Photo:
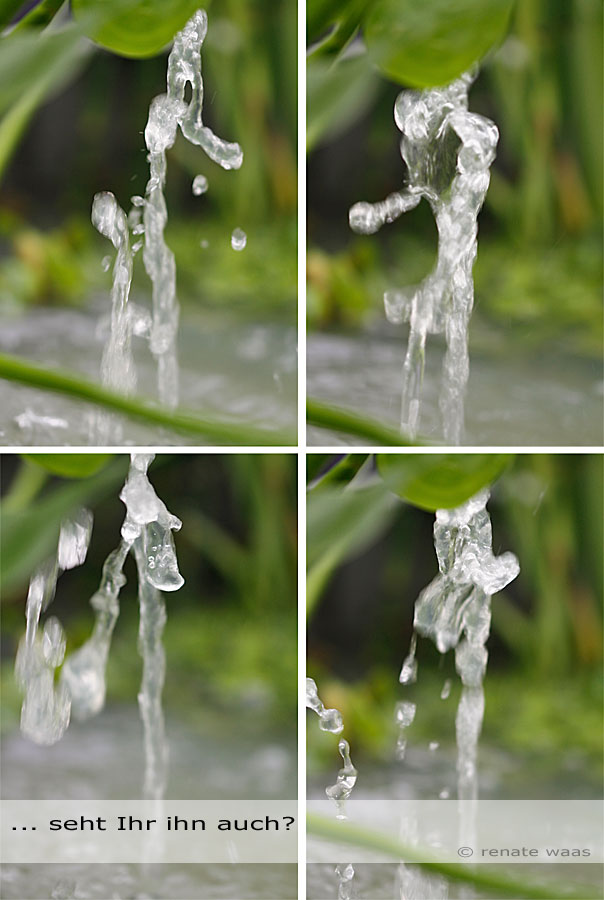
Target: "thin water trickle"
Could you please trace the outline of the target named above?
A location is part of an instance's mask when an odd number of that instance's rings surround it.
[[[345,739],[341,739],[338,744],[338,749],[343,761],[343,767],[339,770],[336,783],[325,790],[327,797],[336,803],[336,818],[340,820],[346,820],[345,804],[356,784],[358,773],[351,760],[349,744]],[[306,677],[306,706],[317,714],[319,718],[319,727],[323,730],[338,734],[343,730],[344,725],[341,713],[335,709],[326,709],[318,694],[316,682],[312,678]],[[336,865],[335,872],[338,879],[338,900],[352,900],[354,892],[353,883],[355,872],[354,867],[349,863]]]
[[[403,91],[396,100],[394,114],[396,125],[402,133],[401,155],[408,169],[408,183],[402,191],[393,193],[380,203],[357,203],[350,209],[349,222],[352,230],[369,235],[414,207],[424,198],[429,202],[435,217],[439,236],[438,258],[434,270],[418,286],[386,292],[384,296],[386,316],[393,323],[410,322],[410,331],[403,371],[401,414],[401,431],[412,437],[416,436],[420,423],[420,404],[427,333],[444,333],[447,344],[439,406],[443,420],[445,442],[457,444],[462,441],[464,424],[464,397],[469,373],[468,330],[473,304],[472,270],[477,250],[477,217],[487,192],[499,131],[490,120],[468,111],[468,89],[476,74],[472,72],[443,87],[417,91]]]
[[[343,766],[339,771],[336,783],[326,788],[326,795],[335,802],[337,810],[336,817],[342,820],[347,818],[345,808],[346,801],[350,796],[357,780],[358,773],[351,760],[350,753],[350,747],[348,743],[345,739],[341,739],[338,745],[338,749],[343,761]]]

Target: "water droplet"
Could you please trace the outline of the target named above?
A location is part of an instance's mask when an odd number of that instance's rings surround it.
[[[233,249],[237,251],[241,251],[245,248],[247,241],[247,235],[243,230],[239,228],[235,228],[232,233],[231,238],[231,245]]]
[[[208,182],[207,178],[203,175],[199,174],[194,179],[192,183],[192,193],[196,196],[200,196],[208,190]]]
[[[111,265],[111,256],[107,255],[102,258],[101,265],[103,271],[106,272],[108,271]]]
[[[450,795],[450,793],[449,789],[444,789],[440,791],[439,795],[439,799],[449,799]]]
[[[429,743],[429,750],[432,752],[436,751],[439,747],[440,746],[439,742],[435,741],[433,741]]]
[[[200,242],[200,247],[203,249],[207,249],[210,245],[209,241],[206,239],[202,239]]]
[[[447,679],[444,683],[439,697],[443,700],[445,700],[449,697],[451,689],[451,679]]]

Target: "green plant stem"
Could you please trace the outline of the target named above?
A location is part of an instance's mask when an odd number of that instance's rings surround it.
[[[112,392],[92,382],[81,379],[79,375],[63,371],[51,371],[5,354],[0,354],[0,378],[81,400],[150,424],[165,427],[173,431],[202,437],[217,444],[234,445],[272,445],[283,446],[295,444],[295,437],[289,431],[261,429],[253,426],[202,418],[191,412],[183,410],[169,411],[139,398],[126,397]]]
[[[307,399],[307,424],[364,439],[372,444],[390,446],[418,446],[420,445],[408,440],[395,431],[372,419],[362,417],[355,413],[310,399]]]
[[[520,881],[494,872],[485,866],[469,866],[465,864],[446,863],[435,860],[416,847],[409,847],[389,835],[369,830],[349,823],[328,819],[313,813],[307,813],[307,830],[309,834],[339,843],[378,851],[399,861],[403,860],[407,863],[421,864],[425,869],[444,876],[450,880],[468,883],[504,896],[521,897],[525,900],[591,900],[600,896],[593,887],[573,884],[563,884],[558,881],[554,887],[527,881]]]

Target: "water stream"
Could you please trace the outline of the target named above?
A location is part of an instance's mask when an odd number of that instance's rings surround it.
[[[184,581],[178,570],[172,531],[180,529],[181,523],[157,496],[147,476],[154,454],[132,454],[129,472],[120,496],[126,507],[119,546],[106,558],[99,588],[90,600],[96,616],[91,638],[65,660],[57,688],[54,684],[54,672],[63,662],[65,651],[65,635],[57,618],[49,617],[40,631],[40,616],[53,598],[59,572],[84,562],[92,528],[92,515],[86,509],[62,525],[55,559],[42,565],[32,576],[26,608],[26,633],[19,646],[16,662],[16,677],[25,696],[22,707],[21,728],[24,734],[38,744],[51,745],[60,740],[69,724],[72,712],[75,719],[84,720],[98,713],[105,706],[105,673],[112,633],[119,614],[119,593],[126,580],[122,570],[128,553],[133,552],[137,566],[140,610],[139,651],[143,659],[143,676],[138,699],[144,733],[145,767],[143,792],[145,797],[158,800],[163,796],[167,774],[167,753],[161,697],[165,672],[165,657],[162,642],[166,613],[163,592],[179,590]]]
[[[340,820],[347,820],[345,805],[356,784],[358,773],[351,760],[349,743],[344,739],[339,740],[338,749],[343,761],[343,767],[339,770],[336,783],[327,787],[325,791],[328,798],[334,801],[336,808],[336,818]],[[344,725],[341,713],[336,709],[326,709],[318,694],[316,682],[311,678],[306,678],[306,706],[317,714],[321,730],[339,734],[343,731]],[[338,879],[338,900],[352,900],[354,893],[353,883],[355,872],[352,863],[340,863],[335,868],[335,873]]]
[[[360,202],[351,207],[349,218],[351,229],[369,235],[414,207],[424,198],[429,202],[435,217],[439,237],[438,256],[435,268],[418,286],[406,289],[387,291],[384,296],[386,316],[391,323],[409,322],[410,330],[403,372],[400,426],[403,433],[412,438],[416,436],[420,425],[420,404],[427,334],[444,333],[447,347],[444,359],[439,403],[446,443],[460,444],[464,430],[464,398],[469,374],[468,331],[474,296],[472,270],[477,250],[477,217],[484,200],[490,180],[489,168],[494,159],[498,136],[497,128],[490,120],[468,111],[468,89],[477,73],[471,72],[443,87],[417,91],[403,91],[396,100],[394,114],[396,125],[402,133],[401,156],[407,167],[408,181],[404,189],[375,204]]]

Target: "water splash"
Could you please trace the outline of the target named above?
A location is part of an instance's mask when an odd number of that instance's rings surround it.
[[[346,820],[345,805],[357,781],[358,773],[351,760],[350,753],[350,746],[346,740],[341,739],[338,744],[338,749],[343,761],[343,766],[339,771],[336,783],[326,788],[326,795],[336,803],[336,818],[340,820]],[[315,712],[319,718],[319,727],[323,730],[338,734],[343,730],[344,725],[341,713],[336,709],[326,709],[318,694],[316,682],[311,678],[306,678],[306,706]],[[353,900],[353,883],[355,872],[354,867],[349,863],[336,865],[335,872],[338,879],[338,900]]]
[[[202,113],[204,91],[201,70],[201,47],[207,33],[207,14],[199,9],[176,36],[168,59],[167,92],[154,98],[151,103],[144,135],[149,165],[149,174],[144,197],[136,195],[131,198],[133,208],[127,217],[111,193],[105,192],[95,195],[91,220],[96,228],[113,242],[117,252],[113,273],[111,329],[101,368],[102,384],[122,393],[132,393],[137,385],[131,350],[132,325],[127,308],[132,272],[133,256],[142,246],[144,267],[152,283],[152,322],[148,334],[151,351],[158,364],[158,393],[160,402],[171,409],[177,406],[179,391],[177,340],[179,309],[176,291],[176,272],[174,255],[165,242],[164,233],[168,217],[164,193],[167,171],[166,151],[173,146],[179,128],[188,141],[202,148],[211,159],[227,170],[240,168],[244,155],[238,144],[224,141],[203,124]],[[204,193],[208,185],[205,175],[197,175],[191,188],[196,196]],[[130,248],[129,228],[135,236],[144,235],[144,244],[137,240]],[[105,440],[109,428],[106,421],[98,438]],[[187,85],[191,85],[191,100],[187,103],[184,98]]]
[[[123,567],[129,551],[133,553],[137,566],[140,610],[139,651],[143,659],[143,675],[138,700],[144,731],[145,757],[144,796],[157,801],[163,796],[167,773],[167,750],[161,701],[165,672],[165,654],[161,641],[167,614],[162,593],[178,590],[184,582],[178,568],[172,532],[180,529],[182,522],[168,511],[150,483],[147,472],[155,454],[132,454],[128,475],[120,496],[126,507],[119,546],[106,558],[99,587],[90,602],[96,613],[94,629],[89,640],[65,660],[58,687],[54,689],[54,673],[64,660],[65,638],[61,624],[53,616],[46,621],[42,634],[39,629],[40,614],[52,600],[59,571],[84,563],[92,526],[92,516],[86,509],[62,525],[56,558],[43,566],[32,576],[26,609],[27,629],[17,654],[16,676],[25,693],[21,722],[22,732],[38,743],[51,744],[59,740],[68,726],[71,712],[79,719],[85,719],[99,712],[104,705],[106,689],[105,676],[112,634],[119,614],[119,593],[125,582]]]
[[[395,706],[395,721],[399,729],[399,734],[396,741],[395,750],[396,758],[401,762],[404,758],[406,753],[407,743],[406,731],[412,723],[415,717],[416,709],[416,704],[408,701],[400,701]]]
[[[143,218],[145,229],[144,264],[153,286],[153,323],[150,346],[158,364],[158,389],[160,402],[174,408],[178,402],[178,368],[176,342],[179,314],[174,256],[164,241],[164,231],[167,221],[167,211],[163,191],[167,170],[166,151],[174,144],[178,127],[188,141],[201,147],[211,159],[227,170],[240,168],[243,160],[243,154],[238,144],[224,141],[215,135],[202,121],[203,87],[201,68],[201,47],[207,33],[207,14],[199,9],[176,36],[168,61],[167,93],[154,98],[150,106],[148,120],[144,133],[148,154],[150,176],[146,186]],[[192,95],[189,103],[184,102],[187,85],[191,86]]]
[[[116,250],[111,291],[111,313],[109,337],[104,349],[101,364],[101,381],[104,386],[127,395],[132,394],[136,387],[136,373],[131,344],[131,329],[129,317],[128,303],[133,271],[133,257],[130,245],[128,219],[112,192],[101,192],[94,195],[91,218],[93,226],[105,237],[111,241]],[[105,442],[111,428],[114,432],[114,438],[120,440],[121,430],[116,418],[101,412],[96,415],[95,425],[98,440]]]
[[[414,626],[417,633],[433,640],[441,654],[454,647],[456,668],[463,686],[456,717],[458,794],[460,800],[475,800],[477,796],[477,751],[484,711],[484,696],[482,684],[488,659],[486,644],[489,635],[491,618],[490,597],[508,584],[519,574],[519,563],[514,554],[507,552],[497,557],[493,555],[491,521],[486,508],[490,492],[483,490],[457,509],[437,510],[434,528],[434,542],[440,572],[420,594],[415,605]],[[440,697],[447,697],[451,686],[445,684]]]
[[[306,678],[306,706],[315,712],[319,718],[319,726],[321,730],[337,734],[341,733],[343,729],[343,721],[341,713],[336,709],[326,709],[319,697],[316,682],[311,678]]]
[[[66,642],[62,626],[56,617],[49,617],[41,630],[40,625],[41,613],[49,606],[55,595],[57,580],[61,572],[81,564],[86,556],[92,525],[92,516],[88,510],[81,509],[73,519],[62,523],[55,557],[39,566],[30,581],[26,606],[26,630],[17,650],[15,669],[16,680],[24,695],[21,712],[21,731],[37,744],[52,745],[60,739],[69,725],[71,710],[71,698],[64,684],[55,687],[55,671],[63,662]]]
[[[350,753],[350,747],[348,743],[345,739],[341,739],[338,745],[338,749],[343,761],[343,766],[339,771],[336,783],[326,788],[326,795],[335,802],[337,810],[336,817],[342,820],[346,819],[345,806],[347,800],[350,796],[357,780],[358,773],[351,760]]]
[[[495,157],[499,131],[490,120],[468,111],[468,90],[477,72],[469,72],[445,87],[416,91],[403,91],[396,100],[394,114],[396,125],[402,133],[401,155],[408,169],[408,183],[402,191],[394,193],[380,203],[357,203],[350,209],[349,218],[351,229],[368,235],[418,205],[422,197],[429,202],[435,217],[439,236],[438,257],[434,270],[416,287],[386,292],[384,296],[386,316],[393,323],[410,322],[410,331],[403,373],[401,416],[401,430],[412,438],[416,435],[420,424],[420,401],[427,333],[444,333],[447,345],[439,405],[443,421],[444,436],[447,443],[460,443],[463,435],[465,389],[469,375],[468,330],[473,303],[472,270],[477,250],[477,217],[483,203],[490,180],[489,168]]]

